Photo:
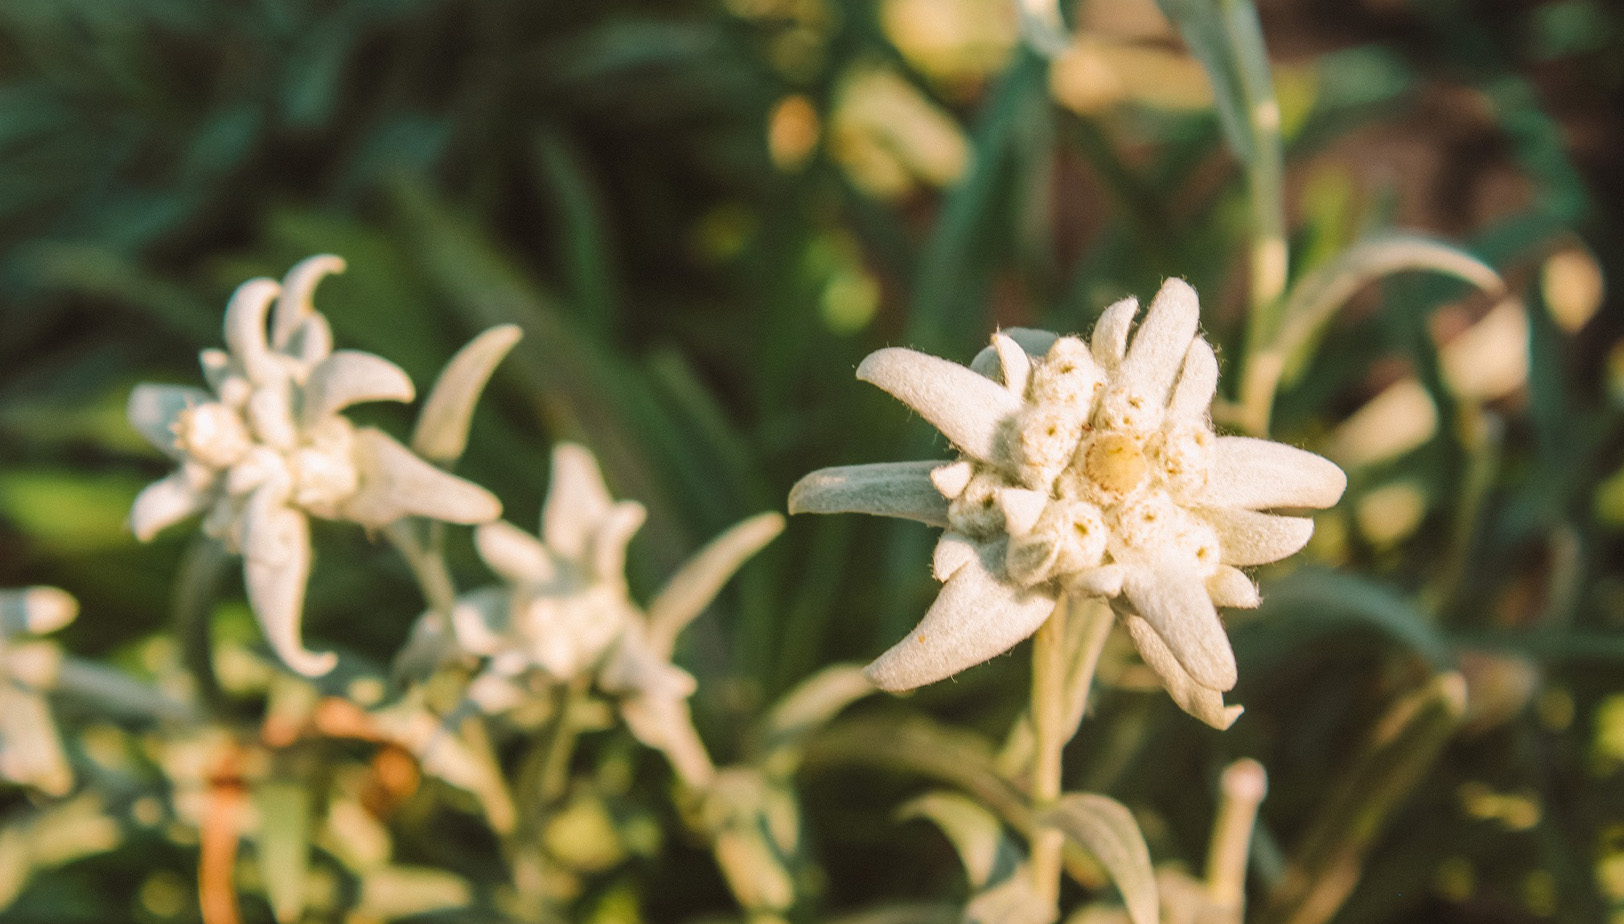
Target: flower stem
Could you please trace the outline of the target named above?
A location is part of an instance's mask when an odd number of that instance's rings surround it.
[[[436,533],[428,543],[421,541],[413,519],[401,519],[383,528],[385,535],[401,554],[417,581],[426,601],[433,610],[448,615],[455,604],[456,588],[442,553],[440,535]]]
[[[1066,651],[1064,645],[1068,599],[1062,595],[1049,619],[1040,627],[1034,637],[1032,694],[1030,708],[1035,740],[1030,795],[1034,811],[1041,812],[1057,800],[1061,792],[1062,753],[1067,737],[1064,728],[1067,712],[1065,698]],[[1063,836],[1060,831],[1044,829],[1036,832],[1031,841],[1031,868],[1036,893],[1046,904],[1057,904],[1059,895]]]

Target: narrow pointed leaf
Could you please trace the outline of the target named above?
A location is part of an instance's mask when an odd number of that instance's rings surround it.
[[[802,513],[862,513],[915,520],[933,526],[946,527],[949,504],[931,481],[930,473],[941,464],[934,461],[915,461],[832,467],[818,470],[805,476],[793,487],[788,500],[788,510],[792,515]]]
[[[871,354],[858,366],[857,377],[886,391],[912,408],[940,431],[956,446],[977,459],[990,460],[997,458],[998,440],[1005,421],[1022,407],[1022,400],[1000,385],[956,363],[905,348],[886,348]]]
[[[411,441],[411,447],[420,456],[442,465],[448,465],[459,459],[465,450],[475,407],[495,369],[522,337],[522,331],[517,325],[505,324],[493,327],[478,335],[454,355],[439,376],[423,405]]]
[[[780,514],[769,512],[749,518],[735,525],[709,543],[672,576],[647,608],[650,646],[660,657],[669,657],[676,638],[685,627],[706,608],[738,569],[783,530],[785,520]]]
[[[1040,817],[1039,825],[1056,829],[1094,856],[1107,871],[1121,894],[1133,924],[1159,924],[1159,899],[1148,847],[1130,811],[1120,803],[1103,795],[1085,793],[1064,795],[1052,809]]]

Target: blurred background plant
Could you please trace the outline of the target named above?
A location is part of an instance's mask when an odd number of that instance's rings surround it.
[[[1281,922],[1624,920],[1624,576],[1618,567],[1624,518],[1624,314],[1608,281],[1624,273],[1624,14],[1602,1],[1087,0],[1061,9],[997,0],[756,0],[581,3],[504,0],[9,0],[0,6],[0,430],[0,584],[67,587],[82,615],[52,638],[80,658],[148,682],[171,699],[132,703],[123,685],[51,694],[76,785],[65,798],[11,785],[0,796],[0,920],[91,921],[251,920],[500,920],[517,914],[501,849],[472,800],[348,708],[393,703],[386,666],[423,608],[410,574],[381,541],[319,524],[306,637],[345,656],[338,677],[292,680],[264,650],[230,569],[178,533],[140,547],[123,526],[132,498],[167,467],[123,422],[124,397],[137,380],[192,381],[232,286],[322,251],[345,255],[351,270],[323,285],[322,306],[344,344],[385,355],[424,383],[469,335],[502,322],[526,332],[490,388],[459,471],[500,495],[513,522],[535,522],[552,442],[571,438],[595,450],[615,495],[645,502],[650,520],[631,545],[631,590],[642,601],[702,542],[782,499],[806,470],[931,452],[929,429],[850,377],[864,353],[895,342],[967,362],[997,324],[1085,331],[1104,304],[1180,274],[1200,290],[1229,391],[1225,423],[1329,454],[1351,474],[1343,505],[1320,516],[1310,555],[1263,572],[1264,608],[1230,617],[1247,716],[1221,735],[1182,716],[1124,647],[1108,647],[1066,786],[1110,793],[1133,809],[1159,867],[1200,864],[1226,764],[1251,756],[1270,771],[1249,866],[1252,917]],[[955,921],[968,893],[952,846],[897,808],[946,784],[996,807],[1008,785],[995,739],[1025,705],[1025,659],[1003,658],[907,700],[869,699],[817,732],[850,695],[815,685],[773,706],[826,663],[868,659],[909,628],[932,596],[926,528],[846,517],[794,523],[683,638],[677,660],[699,679],[694,719],[735,797],[675,812],[665,763],[586,717],[568,791],[536,823],[556,878],[540,886],[574,920],[731,920],[730,882],[756,918]],[[211,661],[223,694],[206,726],[168,708],[196,698],[198,664]],[[489,581],[464,534],[451,535],[450,565],[468,587]],[[371,406],[355,416],[403,436],[407,411]],[[727,830],[720,868],[696,830]],[[1073,885],[1068,907],[1110,891]]]

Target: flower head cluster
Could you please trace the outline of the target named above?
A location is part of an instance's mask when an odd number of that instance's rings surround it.
[[[1341,469],[1315,454],[1265,440],[1215,436],[1208,416],[1219,373],[1213,349],[1198,335],[1199,307],[1195,292],[1183,280],[1169,279],[1133,331],[1139,304],[1130,297],[1105,309],[1090,339],[1019,328],[997,334],[969,368],[903,348],[883,349],[867,357],[856,374],[909,404],[961,450],[958,461],[890,463],[829,468],[805,476],[790,495],[790,512],[858,512],[903,517],[945,527],[932,563],[944,590],[915,631],[868,667],[869,678],[886,690],[905,690],[938,680],[1003,652],[1038,629],[1062,594],[1111,598],[1141,654],[1183,708],[1216,727],[1226,727],[1239,712],[1221,699],[1236,682],[1235,660],[1215,606],[1257,606],[1257,588],[1239,567],[1276,561],[1299,550],[1312,534],[1312,519],[1261,512],[1273,508],[1316,508],[1334,505],[1346,485]]]
[[[737,568],[782,530],[782,517],[768,513],[743,521],[719,537],[682,567],[643,611],[630,599],[624,575],[627,544],[645,520],[645,507],[634,501],[615,501],[609,493],[593,455],[582,446],[565,443],[555,447],[539,538],[501,520],[480,526],[475,533],[477,550],[504,584],[464,594],[453,608],[451,626],[460,649],[488,660],[470,688],[470,698],[488,713],[516,707],[539,688],[590,678],[605,692],[616,696],[634,735],[680,760],[683,752],[672,736],[687,733],[686,699],[696,689],[693,676],[670,662],[679,632],[706,608]],[[708,766],[694,769],[699,776],[708,773]]]
[[[415,398],[415,387],[400,367],[371,353],[333,349],[329,322],[311,306],[312,291],[320,279],[345,267],[341,259],[324,254],[296,265],[281,283],[261,278],[244,283],[231,298],[223,324],[226,349],[205,349],[199,357],[211,390],[145,383],[132,391],[127,412],[132,425],[179,464],[175,472],[140,493],[129,516],[133,532],[144,542],[169,525],[202,512],[202,530],[243,556],[248,598],[274,650],[291,668],[313,676],[331,670],[336,656],[309,652],[302,644],[300,622],[311,557],[308,516],[346,520],[374,529],[411,515],[467,524],[491,521],[500,515],[501,503],[486,490],[435,467],[380,430],[355,426],[341,412],[355,403],[384,400],[407,402]]]
[[[44,692],[51,685],[62,655],[53,643],[36,638],[66,626],[78,615],[78,605],[72,596],[54,587],[35,587],[0,591],[0,778],[34,787],[50,795],[64,795],[72,786],[72,775],[51,710]]]

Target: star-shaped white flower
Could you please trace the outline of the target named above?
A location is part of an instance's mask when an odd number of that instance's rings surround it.
[[[51,686],[62,654],[53,643],[35,638],[64,627],[76,617],[79,606],[72,596],[54,587],[33,587],[24,589],[0,591],[0,778],[34,787],[49,795],[63,795],[71,788],[73,777],[44,691]]]
[[[614,501],[591,452],[577,444],[555,446],[539,538],[503,521],[480,525],[474,535],[481,558],[505,583],[464,595],[452,611],[452,627],[459,647],[488,661],[470,688],[470,698],[490,713],[510,709],[543,687],[590,675],[604,692],[617,696],[629,727],[642,741],[681,760],[673,736],[689,733],[686,698],[696,689],[693,676],[670,662],[677,636],[710,602],[740,566],[782,530],[782,516],[769,512],[740,522],[709,544],[675,573],[644,611],[630,599],[624,575],[627,543],[645,520],[645,507],[634,501]],[[710,772],[707,765],[689,778]]]
[[[171,524],[204,512],[203,530],[243,556],[248,599],[274,651],[293,669],[310,676],[325,673],[337,662],[334,653],[311,653],[303,646],[300,623],[311,558],[308,516],[347,520],[375,529],[410,515],[466,524],[486,522],[501,516],[496,496],[425,461],[380,430],[356,427],[340,413],[352,404],[383,400],[409,402],[415,398],[415,387],[402,369],[377,355],[353,350],[333,350],[329,322],[311,306],[312,292],[321,278],[345,268],[342,259],[324,254],[298,263],[280,284],[264,277],[244,283],[231,298],[224,321],[225,350],[207,348],[199,356],[212,391],[180,386],[144,384],[132,391],[127,412],[133,426],[180,465],[173,474],[147,487],[137,498],[130,514],[131,530],[144,542]]]
[[[790,494],[790,512],[858,512],[912,519],[945,528],[932,563],[943,590],[916,630],[870,665],[867,674],[881,688],[899,692],[939,680],[1000,654],[1037,630],[1062,594],[1110,598],[1141,654],[1182,708],[1216,727],[1227,727],[1240,712],[1221,698],[1236,682],[1235,659],[1215,606],[1256,607],[1258,589],[1239,568],[1273,562],[1300,550],[1312,533],[1312,519],[1262,512],[1278,508],[1325,508],[1337,502],[1347,481],[1339,468],[1317,455],[1267,440],[1215,435],[1208,416],[1219,373],[1214,351],[1199,335],[1197,294],[1181,279],[1167,280],[1130,339],[1138,301],[1128,298],[1107,307],[1089,340],[1024,328],[999,333],[969,367],[898,347],[867,356],[856,374],[907,403],[948,437],[961,452],[958,461],[885,463],[822,469],[803,478]]]

